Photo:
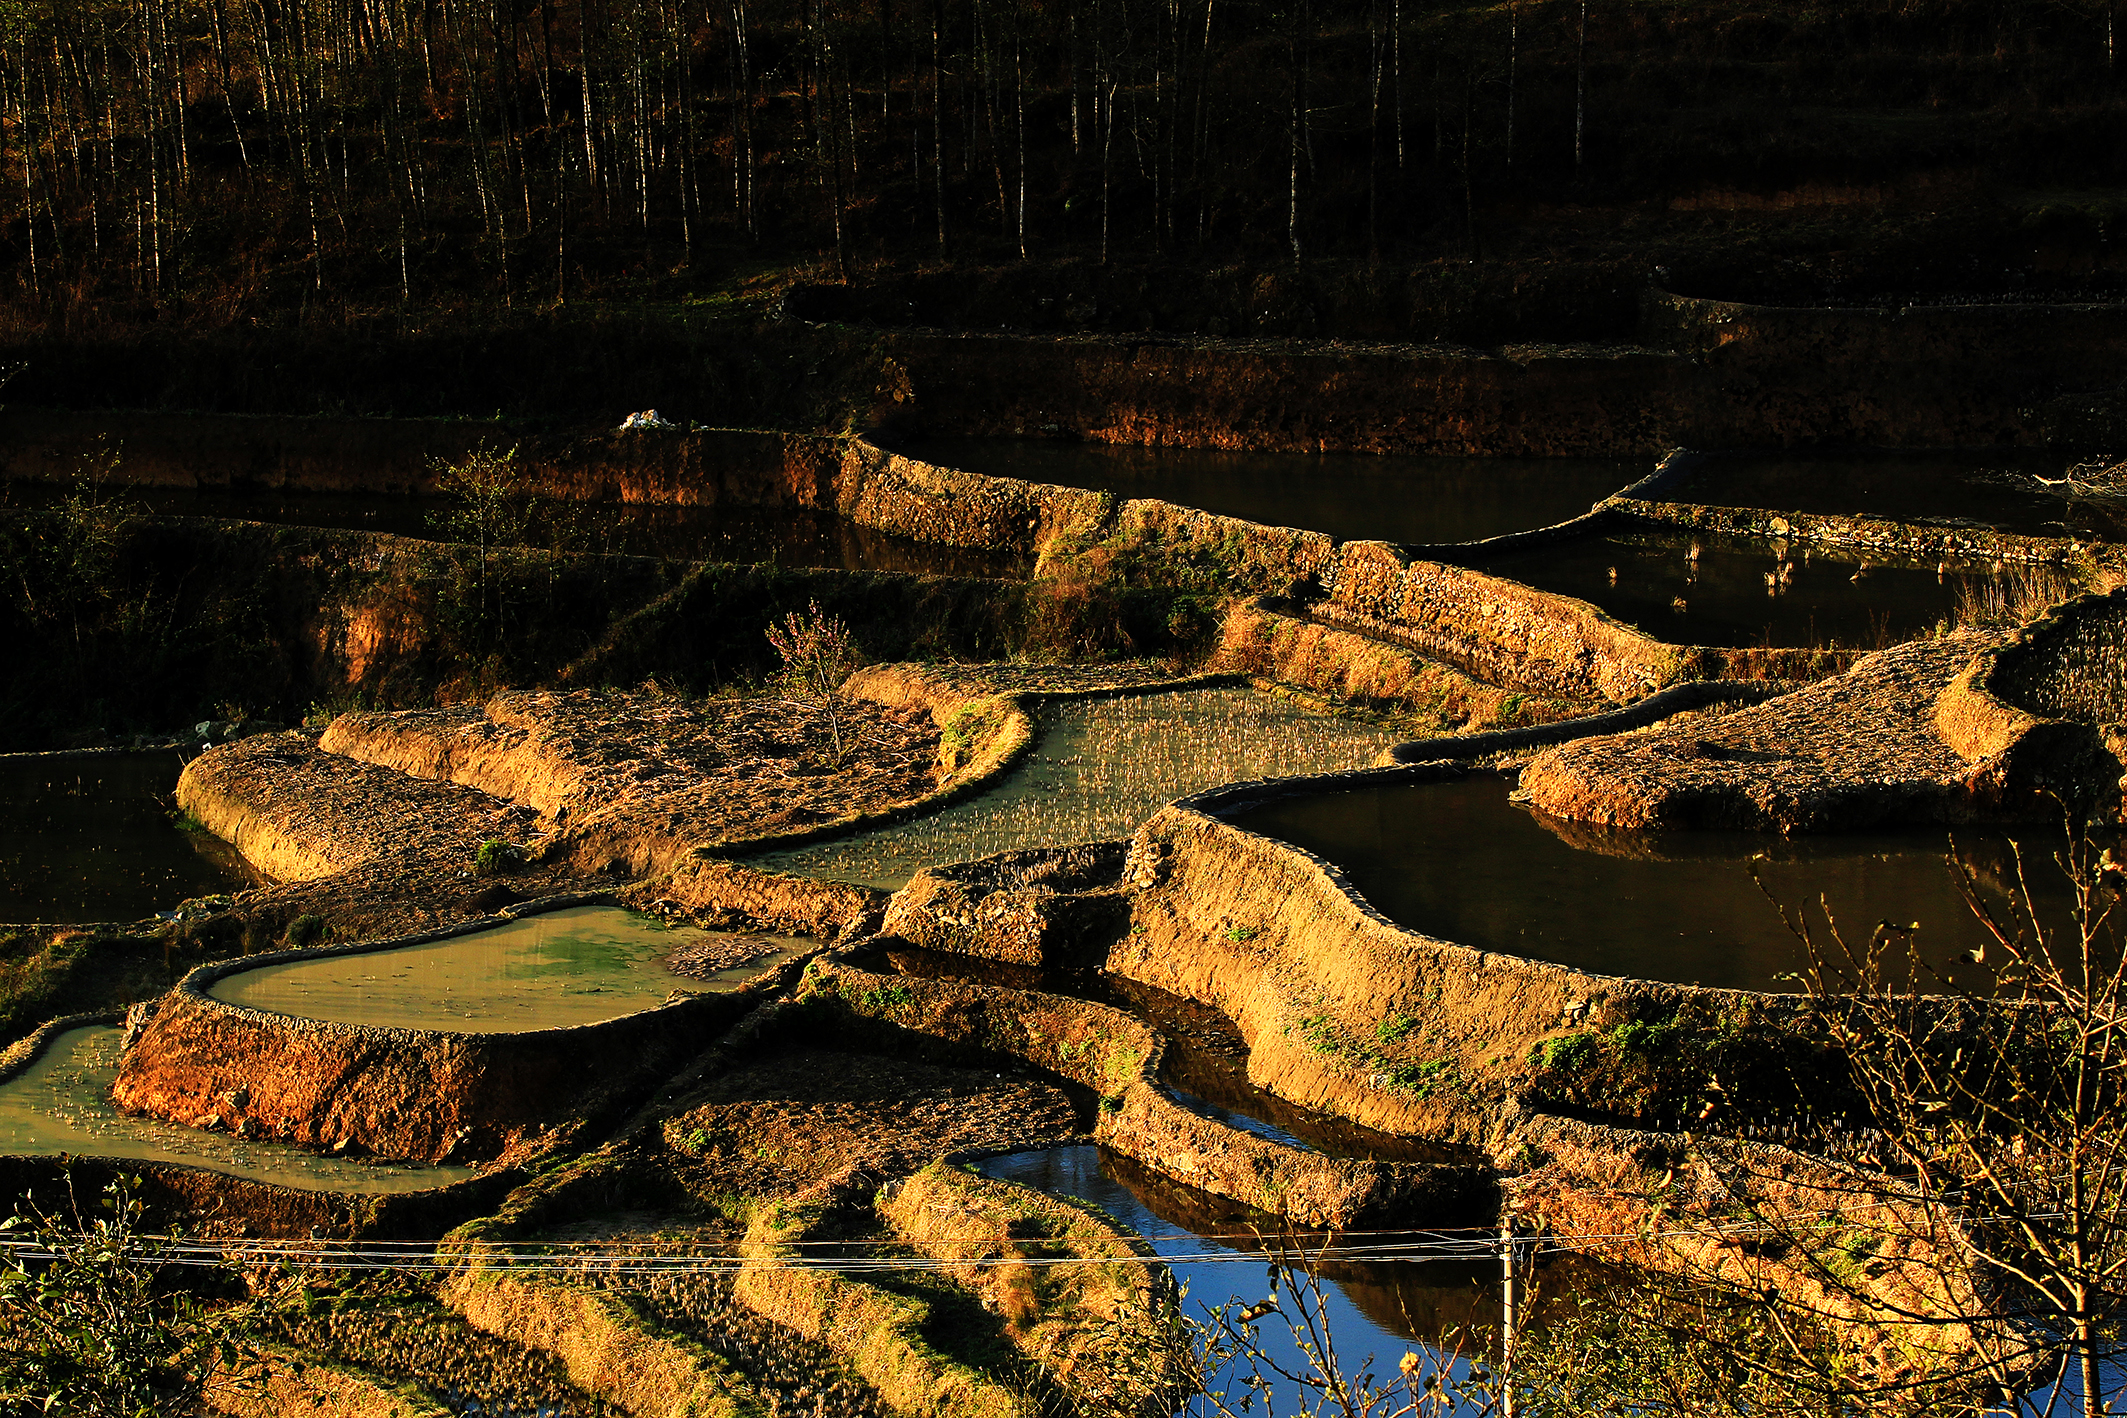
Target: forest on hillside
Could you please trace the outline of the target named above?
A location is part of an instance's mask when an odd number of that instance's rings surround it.
[[[2024,194],[2002,221],[2073,226],[2108,251],[2127,144],[2111,0],[1848,0],[1777,7],[1743,0],[760,0],[11,0],[0,8],[0,252],[17,306],[65,310],[183,305],[229,315],[312,301],[430,302],[453,296],[547,304],[597,292],[724,289],[751,264],[806,263],[831,282],[886,263],[1427,261],[1475,259],[1513,243],[1567,260],[1606,254],[1699,211],[1783,210],[1814,191],[1828,211],[1999,207],[2005,189]]]

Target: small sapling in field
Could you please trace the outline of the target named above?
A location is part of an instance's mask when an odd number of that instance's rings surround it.
[[[525,864],[528,854],[523,847],[498,838],[491,838],[482,842],[476,852],[475,876],[483,878],[506,874]]]
[[[803,616],[791,611],[781,624],[771,624],[764,633],[782,663],[781,683],[790,701],[823,717],[832,747],[832,762],[839,766],[845,757],[839,699],[840,686],[862,662],[849,627],[838,617],[827,615],[814,600]]]

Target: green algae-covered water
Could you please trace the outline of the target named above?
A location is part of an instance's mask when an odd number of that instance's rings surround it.
[[[238,857],[218,839],[177,829],[168,816],[183,760],[175,751],[67,756],[31,755],[0,757],[0,797],[9,808],[0,821],[0,922],[131,921],[193,897],[228,891],[250,880]]]
[[[1318,713],[1247,689],[1217,688],[1057,703],[1038,712],[1036,746],[997,783],[977,796],[906,824],[750,857],[748,866],[893,890],[905,884],[918,870],[1011,850],[1128,837],[1145,818],[1175,798],[1231,781],[1365,767],[1403,736],[1385,728]]]
[[[252,1141],[120,1113],[109,1099],[117,1069],[122,1030],[114,1026],[90,1026],[62,1032],[24,1072],[0,1085],[0,1155],[69,1155],[193,1165],[257,1181],[304,1188],[361,1193],[395,1193],[443,1186],[475,1175],[464,1167],[413,1167],[365,1162],[319,1155],[288,1145]]]
[[[215,998],[253,1008],[356,1025],[475,1032],[519,1032],[590,1024],[660,1006],[676,991],[711,992],[734,989],[789,957],[802,943],[783,937],[739,937],[685,927],[614,907],[584,906],[532,916],[487,930],[390,950],[326,957],[267,966],[226,977],[210,987]],[[722,943],[765,950],[760,958],[706,977],[677,974],[664,963],[672,954]]]

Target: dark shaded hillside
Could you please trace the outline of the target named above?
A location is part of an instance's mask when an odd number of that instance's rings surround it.
[[[70,330],[109,321],[339,321],[350,309],[620,298],[702,302],[711,313],[770,308],[793,275],[864,287],[854,304],[813,299],[815,312],[887,321],[1351,335],[1409,338],[1607,337],[1628,328],[1634,292],[1656,273],[1674,290],[1766,300],[1870,299],[1885,294],[2112,295],[2127,268],[2116,246],[2127,146],[2109,5],[1948,1],[1779,8],[1744,1],[1518,0],[1488,6],[1408,0],[937,0],[850,5],[639,0],[261,0],[31,0],[0,31],[6,297],[18,321]]]

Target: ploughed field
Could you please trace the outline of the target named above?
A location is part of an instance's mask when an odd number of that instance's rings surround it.
[[[395,1166],[330,1155],[286,1144],[235,1136],[215,1128],[184,1125],[126,1114],[111,1103],[109,1094],[119,1066],[123,1030],[113,1025],[90,1025],[60,1033],[26,1069],[0,1084],[0,1154],[32,1157],[85,1156],[201,1168],[234,1177],[292,1187],[365,1195],[428,1190],[473,1178],[472,1168]]]

